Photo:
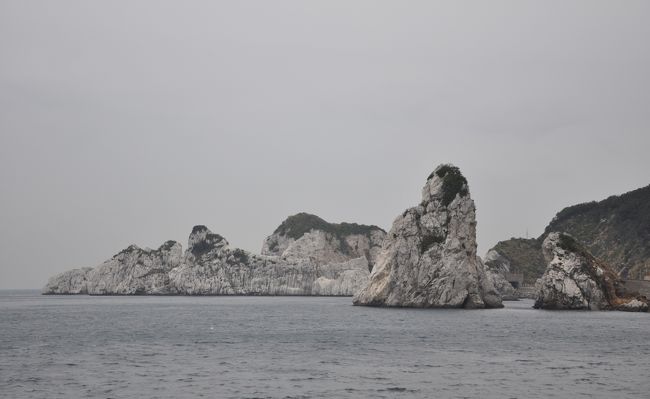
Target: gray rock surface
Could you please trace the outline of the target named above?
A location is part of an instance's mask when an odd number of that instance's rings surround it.
[[[610,266],[596,258],[571,236],[565,233],[551,232],[545,239],[542,246],[544,256],[548,263],[547,269],[541,279],[537,283],[537,296],[534,307],[544,309],[575,310],[611,310],[634,311],[648,311],[647,300],[624,292],[620,279]]]
[[[367,259],[361,257],[354,261],[320,264],[308,258],[284,258],[276,256],[255,255],[240,249],[230,249],[225,239],[206,231],[200,231],[195,230],[190,237],[190,247],[186,253],[183,264],[170,272],[170,293],[189,295],[338,295],[351,296],[361,283],[366,281],[369,275]]]
[[[418,206],[408,209],[395,220],[371,274],[369,283],[353,298],[354,305],[409,307],[438,307],[471,308],[502,307],[501,298],[486,274],[484,266],[477,256],[475,206],[470,196],[467,181],[456,167],[449,165],[440,165],[429,177],[422,191],[422,201]]]
[[[54,276],[50,278],[46,286],[43,290],[43,293],[54,295],[79,294],[87,294],[88,292],[87,288],[88,274],[93,270],[90,266],[85,268],[73,269]]]
[[[518,300],[518,293],[509,281],[505,278],[505,273],[510,272],[510,263],[507,258],[504,257],[495,250],[491,248],[485,256],[484,260],[485,270],[488,278],[503,300]]]
[[[133,245],[122,251],[107,261],[95,268],[89,273],[87,281],[87,293],[93,295],[129,295],[162,294],[167,293],[169,281],[168,275],[171,270],[181,264],[182,256],[182,248],[180,243],[173,241],[168,241],[156,250],[143,249]]]
[[[329,223],[317,216],[305,213],[299,213],[288,218],[268,237],[264,241],[261,254],[271,256],[277,256],[287,259],[308,259],[319,265],[346,261],[361,257],[365,257],[372,268],[380,251],[384,239],[386,235],[385,231],[376,226],[361,225],[353,223]]]
[[[231,249],[226,239],[203,226],[195,226],[188,240],[188,247],[183,255],[180,243],[169,241],[156,250],[142,249],[134,245],[129,247],[94,269],[89,268],[72,270],[53,277],[43,290],[44,294],[147,295],[326,295],[351,296],[367,281],[369,274],[369,264],[365,256],[351,258],[344,256],[327,263],[318,252],[313,256],[303,247],[304,257],[292,256],[285,257],[256,255],[240,249]],[[310,241],[303,239],[302,244],[307,248]],[[318,236],[319,232],[312,232],[311,236]],[[322,248],[318,244],[309,248]]]

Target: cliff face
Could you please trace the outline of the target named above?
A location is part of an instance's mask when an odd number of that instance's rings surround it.
[[[88,267],[70,270],[50,278],[46,286],[43,291],[43,293],[54,295],[81,294],[88,294],[87,285],[89,273],[94,269]]]
[[[72,270],[53,277],[42,291],[46,294],[136,295],[142,294],[159,295],[341,295],[350,296],[367,281],[369,265],[365,256],[354,257],[350,255],[327,258],[335,261],[326,262],[320,251],[311,256],[307,248],[319,249],[323,246],[309,244],[310,240],[302,240],[302,257],[297,255],[284,257],[256,255],[240,249],[231,249],[226,239],[203,226],[195,226],[188,240],[188,247],[183,255],[180,243],[169,241],[156,250],[142,249],[134,245],[129,247],[94,269],[89,268]],[[320,232],[311,232],[312,237]]]
[[[385,231],[376,226],[361,225],[353,223],[329,223],[317,216],[305,213],[299,213],[286,219],[263,243],[262,255],[277,256],[288,259],[308,259],[317,264],[325,264],[335,262],[342,262],[364,256],[368,261],[370,268],[374,265],[384,239],[386,235]]]
[[[171,270],[181,264],[182,254],[182,248],[180,243],[173,241],[169,241],[160,246],[157,250],[143,249],[133,245],[122,251],[90,272],[87,278],[87,293],[94,295],[104,295],[108,294],[123,295],[164,294],[169,283],[168,275]]]
[[[537,284],[537,297],[534,307],[545,309],[576,310],[607,310],[648,311],[647,299],[624,292],[624,286],[617,274],[610,266],[595,257],[573,237],[564,233],[550,232],[543,244],[543,254],[548,263],[546,271]]]
[[[571,235],[583,244],[593,254],[607,263],[624,278],[641,279],[650,274],[650,185],[619,196],[613,196],[599,202],[593,202],[571,206],[559,212],[546,228],[544,234],[535,239],[515,238],[498,243],[493,249],[509,261],[513,272],[524,272],[526,282],[531,283],[543,274],[547,266],[542,253],[542,244],[550,232],[562,231]]]
[[[271,256],[257,255],[238,249],[230,249],[226,240],[204,228],[199,230],[195,229],[189,239],[191,244],[186,253],[183,264],[170,272],[170,283],[169,292],[174,294],[195,295],[352,295],[354,289],[368,277],[368,264],[365,258],[359,258],[354,261],[338,263],[318,264],[307,258],[295,258],[287,259]]]
[[[503,300],[515,300],[519,298],[516,291],[509,281],[505,277],[505,273],[510,272],[510,266],[509,261],[494,250],[491,250],[486,254],[484,263],[487,276],[490,281]]]
[[[458,169],[450,165],[440,165],[429,177],[422,191],[422,201],[418,206],[408,209],[395,220],[371,274],[369,283],[353,298],[354,305],[410,307],[446,307],[469,308],[502,307],[501,299],[493,286],[476,254],[476,226],[474,201],[470,198],[467,182]]]

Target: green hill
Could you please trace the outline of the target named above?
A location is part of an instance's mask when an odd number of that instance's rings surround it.
[[[624,278],[641,279],[650,273],[650,185],[618,196],[612,196],[602,201],[585,203],[565,208],[556,215],[546,228],[544,234],[535,239],[514,238],[500,242],[493,248],[511,262],[511,272],[524,272],[526,282],[531,283],[543,274],[546,265],[541,254],[541,244],[548,233],[555,231],[569,233],[585,245],[591,253],[613,266]]]

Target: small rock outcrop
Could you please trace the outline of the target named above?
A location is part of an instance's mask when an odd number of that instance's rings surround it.
[[[319,265],[346,261],[361,257],[365,257],[372,268],[380,251],[386,232],[377,226],[360,225],[355,223],[330,223],[315,215],[304,213],[300,213],[289,217],[264,241],[261,254],[271,256],[277,256],[287,259],[309,259]]]
[[[541,309],[576,310],[611,310],[634,311],[648,311],[648,304],[645,298],[624,291],[624,285],[618,276],[611,267],[595,257],[581,244],[573,237],[565,233],[551,232],[544,241],[542,247],[544,256],[548,263],[547,269],[537,284],[537,296],[534,307]]]
[[[501,298],[493,286],[477,256],[475,206],[470,196],[468,184],[458,168],[451,165],[440,165],[429,177],[422,191],[422,201],[418,206],[408,209],[395,220],[371,274],[369,283],[353,298],[354,305],[409,307],[490,308],[503,307]]]
[[[44,294],[59,295],[82,294],[88,294],[87,285],[89,273],[93,270],[90,266],[85,268],[73,269],[54,276],[49,279],[47,284],[43,291]]]
[[[518,300],[518,295],[516,290],[510,282],[506,279],[505,274],[510,272],[510,263],[507,258],[504,257],[495,250],[491,248],[485,256],[484,260],[485,270],[488,278],[503,300]]]

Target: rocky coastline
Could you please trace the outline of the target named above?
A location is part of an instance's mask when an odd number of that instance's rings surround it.
[[[295,295],[352,296],[366,281],[373,263],[373,255],[377,252],[385,233],[379,227],[348,224],[343,226],[330,224],[313,215],[299,214],[287,219],[283,224],[284,228],[276,231],[266,239],[262,256],[231,247],[225,238],[212,232],[205,226],[195,226],[189,236],[187,250],[183,251],[180,242],[168,241],[155,250],[141,248],[135,245],[130,246],[95,268],[74,269],[52,277],[43,290],[43,294],[52,295],[86,294],[91,295]],[[270,251],[268,242],[280,241],[284,244],[282,250]],[[297,233],[294,228],[299,225],[303,231]]]
[[[41,292],[46,295],[157,295],[352,296],[354,305],[365,306],[437,308],[501,308],[504,301],[533,298],[537,309],[648,311],[648,298],[636,291],[647,293],[646,287],[638,282],[627,283],[621,277],[621,271],[593,255],[584,244],[569,234],[547,231],[541,245],[543,258],[538,259],[536,250],[528,250],[531,240],[509,240],[511,245],[536,255],[514,259],[498,246],[487,252],[483,259],[477,255],[475,206],[470,194],[468,182],[456,166],[445,164],[437,167],[426,180],[420,202],[397,216],[389,233],[378,227],[353,223],[330,223],[315,215],[301,213],[288,217],[264,240],[260,255],[232,247],[225,238],[202,225],[194,226],[188,238],[187,250],[177,241],[167,241],[156,249],[129,246],[98,266],[72,269],[51,277]],[[525,262],[546,263],[546,269],[534,286],[523,279],[521,269]],[[513,281],[513,276],[519,276],[520,281]]]

